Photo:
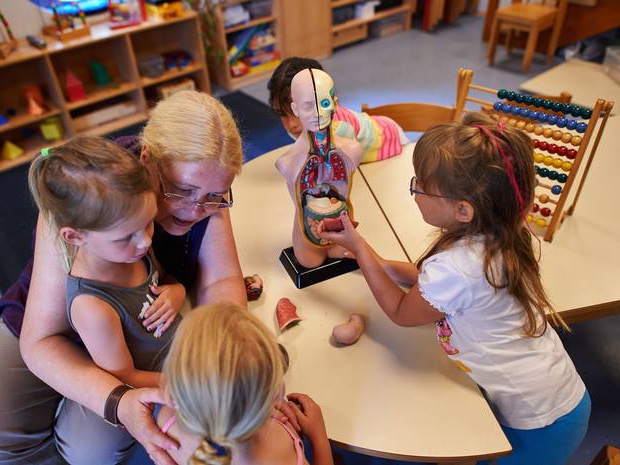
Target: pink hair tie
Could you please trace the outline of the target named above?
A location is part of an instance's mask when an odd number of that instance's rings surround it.
[[[503,121],[499,121],[498,124],[498,128],[501,132],[502,131],[505,129],[506,125],[507,124]]]

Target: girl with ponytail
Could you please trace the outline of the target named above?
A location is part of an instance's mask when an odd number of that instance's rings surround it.
[[[274,404],[283,400],[284,389],[283,378],[288,362],[286,354],[266,327],[247,310],[231,305],[218,304],[200,307],[190,312],[180,325],[164,365],[165,390],[175,408],[162,407],[158,414],[157,420],[163,431],[180,442],[180,450],[170,452],[172,457],[179,465],[240,465],[244,464],[295,465],[307,465],[301,441],[293,423],[306,435],[311,445],[315,465],[333,465],[329,443],[320,408],[307,395],[289,393],[287,405],[293,422],[284,421],[274,411]]]

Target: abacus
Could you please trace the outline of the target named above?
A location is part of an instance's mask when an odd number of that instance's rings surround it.
[[[555,97],[538,97],[504,89],[497,90],[472,83],[474,71],[460,68],[457,78],[457,95],[455,109],[455,119],[459,118],[463,112],[482,110],[493,118],[525,131],[532,139],[537,182],[535,200],[526,220],[544,232],[543,240],[551,242],[555,233],[567,215],[572,215],[614,102],[598,99],[593,108],[588,108],[572,104]],[[491,101],[471,96],[472,91],[494,95],[496,99]],[[579,177],[578,185],[569,208],[565,209],[568,202],[570,190]],[[467,102],[482,105],[476,110],[469,110],[465,108]],[[585,168],[582,173],[578,170],[585,161]]]

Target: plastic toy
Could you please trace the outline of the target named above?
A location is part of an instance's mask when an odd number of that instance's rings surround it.
[[[165,20],[183,16],[184,9],[182,2],[177,0],[147,0],[146,9],[148,16]]]
[[[364,320],[362,316],[358,314],[351,314],[349,318],[348,322],[337,325],[333,328],[332,335],[335,342],[341,345],[353,345],[360,337],[364,330]]]
[[[190,78],[186,78],[184,79],[167,84],[158,86],[157,91],[158,96],[160,99],[164,99],[179,91],[184,90],[195,90],[196,88],[195,82]]]
[[[74,73],[67,69],[66,78],[66,88],[68,99],[72,102],[80,100],[85,98],[86,96],[85,90],[82,82]]]
[[[284,297],[279,300],[276,305],[276,318],[279,328],[281,332],[290,327],[296,324],[302,320],[298,315],[296,311],[296,307],[289,299]]]
[[[109,25],[111,29],[116,29],[140,24],[142,20],[144,6],[142,0],[109,0],[109,10],[110,16]]]
[[[3,115],[0,112],[0,125],[2,125],[8,123],[8,119]]]
[[[155,78],[161,75],[165,72],[164,63],[164,58],[160,55],[154,55],[146,55],[138,58],[138,64],[140,75],[146,77]]]
[[[5,141],[2,150],[2,159],[9,160],[14,160],[23,154],[24,150],[15,144],[9,141]]]
[[[45,110],[42,106],[37,103],[35,99],[31,96],[27,97],[28,106],[27,110],[29,115],[37,116],[42,115],[45,111]]]
[[[165,68],[169,70],[172,69],[182,69],[188,66],[192,62],[192,58],[190,54],[182,50],[175,50],[163,54]]]
[[[353,219],[353,207],[349,199],[353,174],[362,157],[362,148],[356,141],[332,135],[332,118],[337,102],[333,81],[329,75],[323,71],[315,69],[305,69],[295,75],[291,83],[291,108],[294,114],[299,117],[304,131],[289,151],[277,160],[276,167],[285,178],[289,192],[295,204],[295,212],[297,223],[293,229],[292,239],[295,258],[305,268],[315,268],[323,264],[328,257],[334,258],[342,257],[344,250],[318,237],[318,228],[325,218],[338,218],[342,212],[348,212],[349,217]]]
[[[72,4],[77,13],[60,13],[58,1],[54,0],[49,4],[52,11],[54,23],[53,25],[43,27],[42,33],[53,36],[62,41],[68,41],[90,35],[90,28],[86,21],[85,14],[77,2],[63,2],[63,4]]]
[[[9,55],[17,46],[17,41],[14,36],[9,24],[6,18],[0,9],[0,59],[3,59],[9,56]]]
[[[63,128],[60,121],[58,117],[52,117],[44,120],[39,126],[41,134],[45,140],[50,141],[55,141],[61,139],[63,136]]]
[[[255,274],[253,275],[244,277],[244,283],[246,288],[247,300],[252,301],[258,300],[263,291],[263,282],[259,275]]]
[[[89,65],[94,81],[97,86],[105,86],[110,85],[112,81],[109,74],[107,69],[103,63],[98,62],[94,60],[90,60]]]

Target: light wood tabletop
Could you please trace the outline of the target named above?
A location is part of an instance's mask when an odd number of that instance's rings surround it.
[[[613,178],[617,169],[620,140],[620,117],[610,117],[574,213],[566,218],[550,243],[541,240],[541,257],[540,262],[543,285],[556,309],[569,323],[620,312],[620,287],[618,280],[620,269],[620,206],[616,183]],[[416,205],[408,190],[409,182],[413,172],[412,158],[413,146],[408,145],[401,156],[378,163],[362,165],[361,171],[410,258],[414,261],[420,256],[435,236],[436,230],[424,222]],[[374,246],[374,241],[369,237],[370,244]]]
[[[437,462],[474,461],[479,458],[506,455],[511,448],[487,403],[476,385],[444,355],[437,341],[433,324],[415,328],[401,328],[391,322],[376,303],[360,271],[352,272],[300,290],[296,288],[278,259],[281,250],[290,246],[294,209],[283,179],[274,166],[277,157],[283,153],[283,148],[266,154],[244,165],[243,172],[234,184],[235,204],[231,213],[241,264],[245,275],[259,274],[264,281],[264,292],[258,301],[249,303],[250,310],[271,328],[290,353],[291,366],[287,375],[287,390],[308,393],[322,408],[329,437],[335,444],[370,455],[398,459]],[[356,173],[353,184],[352,199],[360,232],[369,239],[380,254],[402,260],[407,259],[363,179]],[[346,321],[351,313],[363,314],[367,328],[358,343],[347,347],[336,347],[330,339],[333,326]],[[276,304],[281,297],[287,297],[296,305],[302,322],[280,334],[274,317]]]
[[[572,103],[589,107],[593,106],[598,98],[613,101],[620,105],[620,84],[613,80],[604,70],[601,64],[575,59],[571,59],[552,68],[524,82],[519,86],[521,90],[538,95],[557,95],[564,90],[573,94]],[[618,107],[612,109],[612,114],[618,114]]]

